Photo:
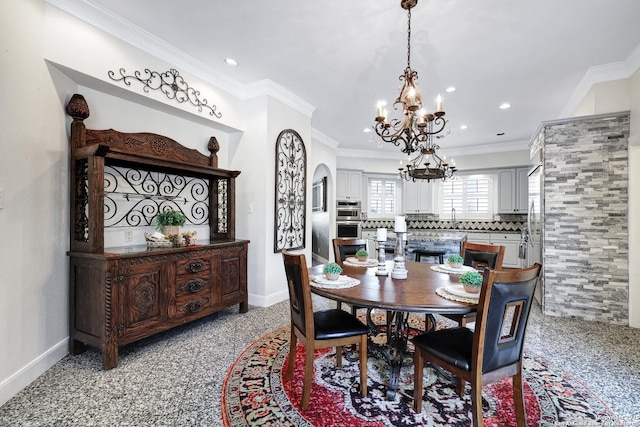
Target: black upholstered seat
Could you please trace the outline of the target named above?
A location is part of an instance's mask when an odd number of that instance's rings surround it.
[[[305,368],[302,401],[302,410],[307,409],[309,402],[312,382],[314,349],[336,347],[336,363],[337,367],[342,367],[342,346],[358,344],[360,371],[360,391],[364,397],[367,393],[367,339],[368,329],[363,323],[347,312],[337,309],[313,312],[310,284],[305,256],[290,254],[284,251],[282,253],[288,285],[291,321],[290,349],[285,379],[289,382],[292,378],[297,344],[298,339],[305,345]]]
[[[457,378],[456,391],[459,396],[463,395],[466,381],[471,383],[472,417],[474,427],[482,426],[482,386],[506,377],[513,377],[513,388],[517,426],[522,427],[526,426],[526,416],[524,405],[522,366],[522,358],[525,333],[535,287],[538,280],[541,266],[537,264],[531,267],[518,270],[499,270],[485,269],[483,282],[479,300],[475,331],[460,327],[428,332],[417,336],[412,340],[415,346],[414,361],[414,409],[420,413],[422,409],[422,392],[423,372],[425,360],[450,372]]]

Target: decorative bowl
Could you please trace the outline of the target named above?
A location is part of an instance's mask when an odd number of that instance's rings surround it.
[[[463,264],[461,263],[456,263],[448,262],[448,265],[452,268],[459,269],[461,268]]]
[[[338,280],[340,276],[340,274],[338,273],[326,273],[325,275],[327,280]]]

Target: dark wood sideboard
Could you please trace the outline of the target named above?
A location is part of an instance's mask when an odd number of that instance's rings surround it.
[[[71,126],[71,202],[70,283],[70,353],[75,354],[83,353],[86,344],[101,349],[103,369],[111,369],[118,365],[118,348],[157,333],[211,314],[237,303],[242,314],[248,310],[247,278],[247,252],[249,240],[235,240],[235,179],[241,172],[217,168],[218,143],[213,137],[209,143],[210,157],[185,147],[170,138],[150,133],[123,133],[112,130],[92,130],[86,128],[83,121],[89,116],[89,109],[83,97],[76,93],[67,104],[67,112],[73,119]],[[105,167],[111,166],[167,174],[195,177],[208,183],[208,219],[210,239],[191,246],[164,248],[149,248],[145,245],[105,248],[105,188]]]

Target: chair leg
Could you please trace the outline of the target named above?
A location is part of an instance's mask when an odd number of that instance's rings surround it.
[[[303,389],[302,406],[302,410],[306,410],[309,404],[311,388],[313,379],[313,370],[314,348],[308,341],[305,347],[305,365],[304,376]]]
[[[291,381],[292,377],[295,360],[297,343],[297,336],[296,336],[292,326],[291,334],[290,339],[290,349],[288,359],[287,369],[285,378],[287,381]]]
[[[424,360],[421,351],[416,348],[414,355],[414,404],[413,406],[416,413],[422,413],[422,398],[423,388],[422,386],[423,380]]]
[[[465,391],[465,383],[466,383],[464,379],[460,377],[459,377],[457,378],[456,379],[456,393],[457,393],[459,397],[464,397]]]
[[[336,349],[336,366],[339,368],[343,367],[342,366],[342,346],[337,346]]]
[[[362,396],[367,396],[367,341],[368,337],[367,334],[361,335],[361,341],[359,346],[359,350],[360,376],[361,386],[360,388]]]
[[[482,398],[482,384],[481,379],[480,381],[472,382],[471,385],[472,414],[473,427],[483,427]]]
[[[514,400],[516,412],[516,419],[518,427],[525,427],[527,423],[526,422],[526,415],[524,399],[523,380],[521,366],[517,374],[512,377],[513,385],[514,396]]]

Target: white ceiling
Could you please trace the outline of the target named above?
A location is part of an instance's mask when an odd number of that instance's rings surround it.
[[[412,12],[412,68],[418,71],[420,89],[424,99],[434,105],[436,96],[442,93],[450,134],[439,141],[443,151],[472,151],[478,147],[524,148],[541,121],[556,119],[566,115],[588,88],[590,82],[626,77],[640,65],[640,0],[420,0]],[[291,91],[315,107],[312,117],[312,127],[339,143],[339,149],[378,150],[362,130],[373,125],[377,99],[386,99],[390,105],[399,93],[399,76],[407,65],[406,12],[400,6],[400,0],[328,0],[320,1],[268,0],[193,0],[178,2],[170,0],[80,0],[86,12],[101,20],[103,28],[124,23],[131,31],[130,42],[150,38],[157,47],[174,47],[185,55],[184,59],[200,65],[215,75],[222,74],[242,84],[269,79]],[[236,59],[239,65],[232,69],[222,62],[227,56]],[[510,110],[497,109],[504,101],[513,104]],[[448,85],[458,88],[454,93],[444,93]],[[72,2],[63,0],[48,0],[53,4]],[[458,129],[463,123],[469,127],[464,132]],[[398,149],[384,148],[396,153]]]

